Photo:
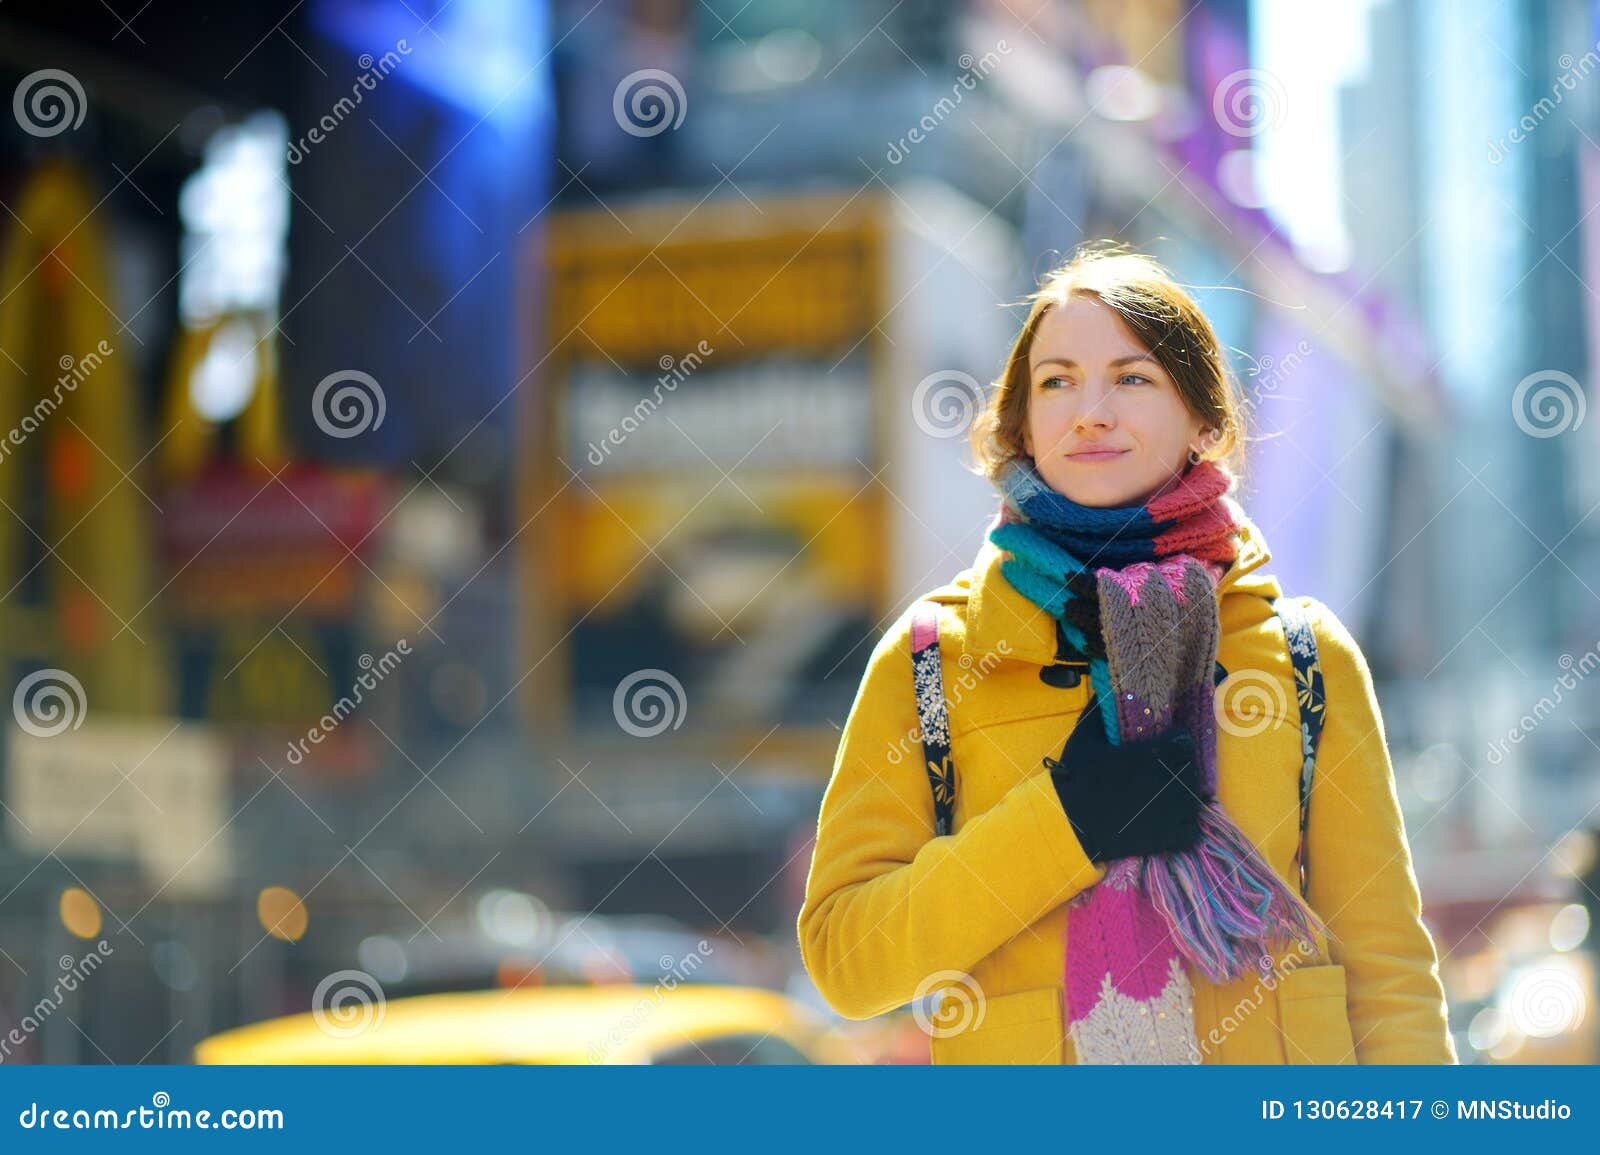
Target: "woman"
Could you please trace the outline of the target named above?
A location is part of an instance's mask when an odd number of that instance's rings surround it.
[[[804,965],[839,1014],[861,1020],[944,991],[930,1034],[934,1063],[1456,1063],[1434,946],[1425,925],[1369,668],[1350,632],[1326,606],[1299,598],[1313,640],[1291,661],[1264,536],[1230,497],[1245,430],[1222,347],[1194,301],[1155,261],[1113,247],[1088,247],[1044,280],[973,440],[979,464],[1001,493],[1000,511],[974,567],[926,597],[937,614],[907,612],[876,645],[845,728],[825,798],[798,928]],[[952,757],[924,772],[917,694]],[[953,760],[954,802],[944,834],[930,781],[943,782]],[[913,632],[939,663],[913,687]],[[1315,756],[1302,845],[1300,777],[1308,749]],[[1319,724],[1301,732],[1300,703]]]

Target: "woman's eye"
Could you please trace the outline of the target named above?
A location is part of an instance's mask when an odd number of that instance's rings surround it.
[[[1070,384],[1064,377],[1056,376],[1042,380],[1039,387],[1045,389],[1050,389]]]
[[[1119,383],[1123,384],[1134,383],[1146,384],[1150,383],[1149,379],[1141,375],[1133,373],[1125,373],[1119,379]]]

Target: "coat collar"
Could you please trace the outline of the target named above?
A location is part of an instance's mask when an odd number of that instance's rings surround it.
[[[1006,656],[1043,665],[1053,663],[1057,649],[1054,623],[1048,614],[1017,591],[1001,572],[1000,563],[1006,555],[985,538],[973,566],[963,571],[952,582],[926,596],[932,600],[950,603],[967,602],[965,652],[978,656],[999,652],[1003,642]],[[1237,535],[1240,543],[1239,555],[1217,585],[1219,600],[1235,594],[1276,597],[1283,593],[1276,577],[1259,571],[1272,557],[1264,535],[1252,519],[1241,514]]]

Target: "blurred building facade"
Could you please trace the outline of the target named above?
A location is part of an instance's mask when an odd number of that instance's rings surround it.
[[[0,197],[11,209],[0,304],[0,402],[17,425],[64,356],[81,368],[102,330],[114,346],[0,469],[3,649],[15,683],[51,670],[78,674],[87,708],[83,733],[15,736],[7,749],[1,949],[0,1008],[33,1006],[51,961],[104,930],[117,952],[78,1020],[108,1058],[179,1057],[207,1030],[304,1006],[322,976],[358,964],[398,989],[525,979],[557,950],[516,930],[542,908],[658,916],[785,953],[831,748],[875,638],[911,598],[971,564],[994,496],[965,466],[964,426],[1010,349],[1022,294],[1081,241],[1112,235],[1152,252],[1191,285],[1233,356],[1254,431],[1242,499],[1266,534],[1284,585],[1335,606],[1373,663],[1429,910],[1444,944],[1476,959],[1498,904],[1558,900],[1571,889],[1550,853],[1596,800],[1593,687],[1557,681],[1596,662],[1594,422],[1539,429],[1540,372],[1587,381],[1600,331],[1593,290],[1600,147],[1586,58],[1600,38],[1596,4],[1387,0],[1348,17],[1351,72],[1313,87],[1284,62],[1284,6],[1220,0],[744,4],[733,0],[415,4],[324,0],[285,16],[262,7],[135,18],[141,44],[90,3],[0,13],[0,71],[11,86],[54,61],[86,89],[87,122],[70,132],[0,138]],[[1335,109],[1322,233],[1283,207],[1284,115],[1311,99]],[[34,1058],[96,1058],[62,1020],[34,1037]],[[54,825],[88,792],[114,799],[101,823]],[[188,801],[168,812],[134,790],[152,775]],[[46,224],[30,206],[95,205]],[[70,755],[88,769],[66,789],[55,769]],[[604,954],[580,921],[557,935]],[[1563,115],[1529,112],[1558,91]]]

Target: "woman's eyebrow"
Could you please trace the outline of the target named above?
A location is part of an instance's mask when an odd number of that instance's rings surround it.
[[[1108,363],[1112,366],[1120,366],[1133,363],[1145,362],[1156,363],[1155,358],[1148,354],[1141,353],[1122,356],[1113,359]],[[1069,358],[1050,356],[1046,356],[1034,362],[1032,368],[1036,370],[1046,364],[1056,364],[1068,368],[1078,368],[1077,363]]]

